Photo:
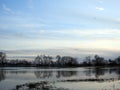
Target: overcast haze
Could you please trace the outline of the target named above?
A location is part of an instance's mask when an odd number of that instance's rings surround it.
[[[20,55],[21,56],[27,55],[30,56],[41,53],[53,55],[59,54],[64,55],[83,56],[81,57],[88,55],[98,54],[102,55],[106,57],[115,57],[119,55],[120,49],[120,10],[119,12],[120,6],[120,0],[0,0],[0,50],[6,50],[5,52],[10,56]],[[23,51],[27,54],[23,53],[19,53],[19,51]],[[27,49],[28,51],[29,49],[31,53],[28,53]],[[34,54],[32,54],[32,51],[33,51]]]

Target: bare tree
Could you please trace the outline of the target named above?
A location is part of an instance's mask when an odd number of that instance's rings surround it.
[[[89,66],[92,65],[91,57],[90,56],[86,56],[84,62],[84,64]]]
[[[56,56],[57,61],[56,61],[59,66],[61,63],[61,56],[59,55]]]
[[[105,63],[105,62],[104,58],[97,55],[95,55],[94,58],[93,63],[94,61],[94,65],[98,66],[96,65],[100,66],[98,65],[104,65]]]
[[[0,63],[3,64],[6,62],[6,54],[2,52],[0,52]]]

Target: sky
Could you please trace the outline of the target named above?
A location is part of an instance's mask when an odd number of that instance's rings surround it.
[[[47,50],[52,49],[55,53],[54,49],[58,50],[67,50],[71,49],[70,53],[73,50],[79,50],[78,54],[83,52],[84,54],[83,50],[88,53],[103,52],[103,56],[105,52],[108,52],[104,55],[110,54],[107,56],[116,55],[114,54],[119,55],[115,53],[120,51],[120,14],[119,10],[120,8],[120,0],[0,0],[0,50],[39,50]]]

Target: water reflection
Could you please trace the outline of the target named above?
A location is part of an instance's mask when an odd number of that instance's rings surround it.
[[[2,69],[0,69],[0,81],[4,80],[6,77],[6,71],[5,71]]]
[[[93,76],[97,79],[98,79],[103,76],[105,76],[106,73],[108,76],[112,74],[117,74],[115,75],[119,76],[114,78],[120,78],[120,68],[103,68],[97,67],[95,68],[88,68],[88,69],[84,71],[84,74],[89,77]]]
[[[71,77],[77,75],[77,71],[57,71],[57,75],[56,76],[57,78],[64,77]]]
[[[42,79],[46,78],[50,78],[51,77],[53,72],[51,71],[34,71],[34,73],[37,79],[38,78],[42,78]]]
[[[109,73],[117,73],[115,74],[120,75],[120,68],[117,69],[115,68],[112,69],[111,70],[110,68]]]
[[[0,72],[0,81],[7,79],[5,78],[9,76],[9,78],[12,77],[14,77],[15,74],[17,79],[17,75],[21,74],[21,79],[23,75],[23,77],[26,75],[30,75],[31,74],[37,78],[38,79],[42,79],[51,78],[51,77],[59,79],[60,78],[64,78],[62,79],[67,78],[68,80],[71,76],[71,79],[75,78],[80,79],[89,79],[87,78],[92,79],[90,78],[94,79],[92,78],[99,79],[107,79],[111,78],[120,79],[120,68],[100,68],[96,67],[98,68],[86,68],[88,69],[84,68],[81,72],[79,69],[75,69],[70,71],[71,70],[63,70],[65,69],[60,70],[58,69],[54,70],[48,69],[50,70],[46,69],[48,70],[44,69],[45,70],[38,69],[34,69],[30,70],[32,69],[22,70],[23,69],[19,70],[16,70],[18,69],[14,70],[2,69],[1,67]],[[82,76],[85,78],[80,77]],[[26,76],[28,77],[30,76]]]
[[[71,77],[77,75],[77,71],[54,71],[56,72],[50,71],[34,71],[34,73],[37,79],[38,78],[43,79],[52,77],[53,76],[57,78],[66,77]]]
[[[107,73],[108,70],[106,69],[98,68],[94,68],[93,70],[92,68],[92,73],[95,75],[96,79],[99,79],[99,77],[105,75],[103,74]]]

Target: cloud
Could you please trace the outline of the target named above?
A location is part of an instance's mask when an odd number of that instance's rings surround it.
[[[9,13],[14,14],[14,12],[8,7],[4,4],[2,4],[2,9],[3,9],[5,13]]]
[[[112,59],[117,57],[118,56],[119,56],[120,51],[105,50],[98,50],[92,49],[88,48],[90,49],[86,49],[78,48],[80,49],[70,48],[61,48],[57,49],[35,49],[21,50],[1,50],[6,53],[8,58],[12,59],[12,58],[16,59],[14,58],[23,58],[29,60],[27,59],[31,60],[35,60],[34,59],[36,56],[37,55],[43,54],[55,56],[58,55],[66,56],[64,55],[69,56],[77,57],[83,60],[85,57],[86,56],[94,56],[96,54],[100,55],[101,57],[101,55],[106,58],[112,58]]]
[[[24,37],[24,33],[12,34],[8,38],[10,39],[4,39],[1,41],[1,45],[2,49],[6,49],[6,46],[4,45],[9,45],[8,48],[13,49],[34,49],[57,48],[73,48],[80,49],[79,52],[77,52],[79,55],[80,51],[83,55],[84,53],[84,52],[83,50],[82,52],[81,49],[88,50],[88,52],[85,52],[85,53],[90,54],[96,53],[94,54],[98,53],[93,50],[99,50],[112,51],[116,52],[120,51],[120,47],[119,49],[120,43],[120,37],[119,39],[120,31],[118,30],[111,30],[107,29],[109,30],[45,30],[37,31],[33,33],[31,33],[32,37],[32,38],[26,36],[30,34],[29,31]],[[104,53],[104,51],[99,52],[102,54]],[[14,38],[15,39],[11,39],[12,35]],[[66,52],[66,50],[63,50],[63,52]],[[55,36],[55,38],[51,38],[54,36]],[[9,35],[5,35],[3,36],[7,36]],[[107,53],[109,53],[110,52],[105,52]],[[82,36],[83,38],[80,37]],[[57,38],[59,39],[54,39]],[[46,51],[45,54],[47,53]],[[11,46],[12,45],[14,46]],[[61,52],[62,54],[62,51]]]
[[[76,36],[81,37],[81,36],[85,38],[89,37],[88,38],[90,39],[91,38],[107,38],[111,39],[112,38],[116,38],[120,39],[119,37],[120,33],[120,30],[118,29],[70,29],[72,30],[68,29],[70,30],[52,30],[51,32],[65,35]]]
[[[102,7],[96,7],[96,10],[103,11],[105,9]]]

